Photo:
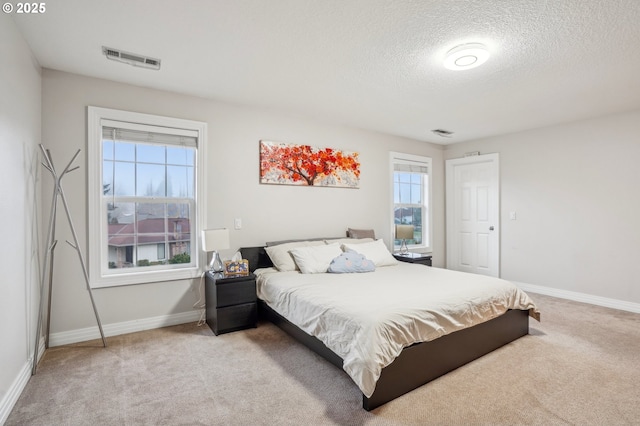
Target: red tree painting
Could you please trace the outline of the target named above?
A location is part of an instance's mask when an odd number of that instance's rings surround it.
[[[260,141],[260,173],[261,183],[319,186],[333,186],[357,188],[359,184],[360,168],[357,152],[345,152],[330,148],[316,148],[306,145],[285,144],[265,141]]]

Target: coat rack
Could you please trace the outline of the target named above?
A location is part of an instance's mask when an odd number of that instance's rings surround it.
[[[64,208],[73,237],[73,242],[66,241],[69,245],[75,249],[78,255],[85,281],[104,347],[108,346],[107,345],[99,316],[94,300],[89,281],[85,260],[80,249],[75,229],[68,206],[61,182],[62,178],[68,173],[80,168],[76,167],[70,168],[80,152],[79,148],[67,165],[63,172],[59,176],[56,171],[50,152],[40,144],[40,148],[42,152],[45,162],[41,163],[51,174],[54,180],[54,185],[48,229],[46,252],[42,270],[40,289],[40,300],[37,330],[34,351],[32,371],[32,375],[35,375],[37,367],[39,342],[41,333],[44,299],[43,295],[45,280],[48,276],[49,292],[48,290],[47,327],[45,339],[45,348],[49,348],[50,321],[52,292],[54,251],[57,244],[55,237],[55,232],[58,198],[62,200]]]

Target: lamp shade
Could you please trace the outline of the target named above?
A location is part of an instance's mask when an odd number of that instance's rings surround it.
[[[223,228],[221,229],[210,229],[202,231],[202,247],[203,251],[209,252],[227,249],[230,249],[229,232],[227,228]]]
[[[395,225],[395,238],[398,239],[405,240],[409,240],[414,238],[414,226],[412,225]]]

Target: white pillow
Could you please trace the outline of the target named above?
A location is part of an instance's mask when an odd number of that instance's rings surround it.
[[[353,251],[363,255],[374,263],[376,267],[397,265],[398,261],[393,256],[385,245],[382,239],[373,242],[357,244],[343,244],[344,251]]]
[[[294,242],[286,243],[267,247],[264,248],[275,267],[282,272],[298,270],[298,268],[292,256],[289,252],[292,249],[300,247],[304,247],[320,245],[324,245],[324,241],[298,241]]]
[[[326,273],[332,260],[339,256],[343,253],[338,243],[325,245],[294,248],[290,252],[300,270],[303,274]]]

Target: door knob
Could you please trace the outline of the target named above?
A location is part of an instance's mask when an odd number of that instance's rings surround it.
[[[494,229],[494,226],[490,226],[489,229],[491,231],[495,230]]]

